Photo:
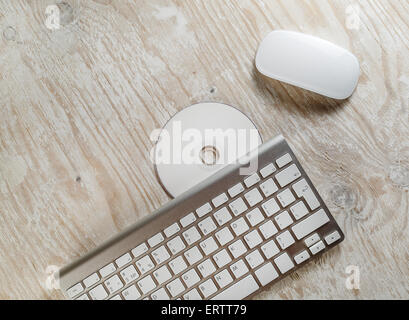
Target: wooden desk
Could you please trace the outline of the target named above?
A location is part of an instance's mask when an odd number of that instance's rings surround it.
[[[172,115],[190,104],[203,101],[218,101],[236,106],[254,120],[266,140],[282,132],[292,145],[346,235],[346,241],[339,247],[257,297],[261,299],[336,299],[409,298],[409,49],[409,1],[280,1],[264,0],[158,1],[68,0],[60,5],[60,29],[55,30],[45,10],[52,0],[18,1],[0,0],[0,299],[34,299],[63,298],[58,291],[47,290],[45,283],[47,265],[61,266],[82,255],[122,229],[169,201],[156,179],[148,156],[153,145],[149,134],[156,128],[161,128]],[[313,34],[348,48],[357,55],[362,64],[362,74],[357,91],[349,101],[340,103],[312,95],[300,90],[261,78],[254,68],[254,56],[259,43],[272,29],[288,29]],[[345,268],[351,264],[360,267],[360,290],[347,290]],[[359,27],[352,11],[359,9]]]

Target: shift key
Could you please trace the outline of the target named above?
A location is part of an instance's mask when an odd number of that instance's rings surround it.
[[[248,276],[242,279],[227,289],[215,296],[210,300],[241,300],[245,298],[259,289],[259,287],[257,283],[254,279],[252,275],[248,275]]]
[[[292,229],[298,240],[302,239],[302,238],[316,230],[330,221],[327,215],[323,209],[320,209],[320,210],[293,226]]]

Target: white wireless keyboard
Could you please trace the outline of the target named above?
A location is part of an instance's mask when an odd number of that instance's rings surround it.
[[[186,300],[209,299],[237,300],[250,297],[266,286],[278,281],[312,259],[341,242],[344,238],[343,234],[284,138],[280,136],[260,146],[258,151],[247,156],[245,164],[230,165],[126,230],[77,261],[60,270],[60,285],[68,298],[85,300],[120,299],[132,300],[137,299],[179,299]],[[249,163],[255,160],[259,163],[256,170],[247,176],[240,175],[240,168],[249,167]]]

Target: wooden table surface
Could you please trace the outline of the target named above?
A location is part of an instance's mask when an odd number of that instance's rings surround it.
[[[265,140],[283,133],[293,147],[346,236],[346,240],[335,249],[256,297],[262,299],[354,299],[409,298],[409,2],[404,0],[331,1],[215,0],[204,1],[126,0],[75,0],[57,1],[60,12],[60,28],[46,7],[56,2],[49,0],[0,0],[0,299],[60,299],[62,294],[46,287],[47,266],[62,266],[85,253],[113,235],[169,201],[155,176],[149,154],[154,143],[149,139],[152,130],[162,127],[171,116],[191,104],[203,101],[217,101],[236,106],[254,120]],[[362,73],[357,91],[349,101],[336,102],[261,77],[254,68],[255,52],[261,40],[273,29],[288,29],[312,34],[331,41],[352,51],[360,60]],[[360,289],[350,290],[346,287],[346,268],[352,265],[360,268]]]

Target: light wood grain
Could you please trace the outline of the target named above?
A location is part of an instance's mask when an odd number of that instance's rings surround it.
[[[45,288],[46,266],[61,266],[82,255],[114,234],[167,202],[168,198],[156,180],[149,156],[153,143],[149,137],[154,128],[159,128],[176,112],[193,103],[204,101],[224,102],[238,107],[253,119],[265,140],[282,132],[291,144],[346,235],[345,243],[260,295],[258,299],[354,299],[409,298],[409,41],[409,2],[404,0],[352,1],[307,1],[237,0],[182,1],[68,0],[59,6],[62,10],[61,29],[52,31],[46,28],[46,7],[54,2],[45,0],[17,1],[0,0],[0,299],[37,299],[62,298],[61,293]],[[361,62],[362,73],[358,89],[350,100],[339,103],[260,77],[254,67],[255,52],[260,41],[273,29],[289,29],[313,34],[336,43],[354,52]],[[361,273],[361,290],[347,290],[345,268],[350,265],[359,266]],[[359,5],[361,22],[358,30],[346,28],[347,8],[351,5]]]

